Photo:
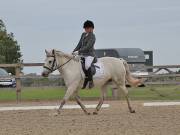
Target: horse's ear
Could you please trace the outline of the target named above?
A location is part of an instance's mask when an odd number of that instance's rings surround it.
[[[49,53],[45,48],[45,52],[47,56]]]
[[[54,56],[55,54],[55,50],[53,48],[52,53]]]

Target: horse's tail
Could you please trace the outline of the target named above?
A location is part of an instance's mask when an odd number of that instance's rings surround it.
[[[137,79],[133,77],[132,77],[131,73],[129,69],[129,66],[125,60],[123,62],[126,72],[126,79],[129,84],[133,86],[137,86],[142,83],[142,80],[141,79]]]

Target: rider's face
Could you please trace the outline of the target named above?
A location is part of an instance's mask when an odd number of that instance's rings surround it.
[[[90,28],[84,28],[85,32],[88,33],[93,32],[93,28],[89,27]]]

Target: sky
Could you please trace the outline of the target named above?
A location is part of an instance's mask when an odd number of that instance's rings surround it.
[[[96,41],[95,48],[140,48],[144,50],[152,50],[154,53],[154,65],[171,64],[180,64],[180,0],[0,0],[0,17],[4,22],[7,28],[8,32],[13,32],[21,48],[21,51],[23,55],[22,59],[26,62],[44,62],[45,56],[45,49],[55,49],[70,53],[71,53],[77,44],[83,31],[83,22],[88,19],[93,21],[95,25],[95,29]],[[40,73],[43,68],[24,68],[24,73]]]

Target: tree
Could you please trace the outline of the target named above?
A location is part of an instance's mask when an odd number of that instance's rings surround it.
[[[17,40],[15,40],[13,33],[7,33],[7,31],[4,23],[0,18],[0,63],[10,64],[15,63],[20,63],[21,61],[22,54],[21,54],[20,50],[20,46],[18,44]],[[13,73],[11,74],[15,74],[15,72],[14,68],[7,68],[8,72]]]

